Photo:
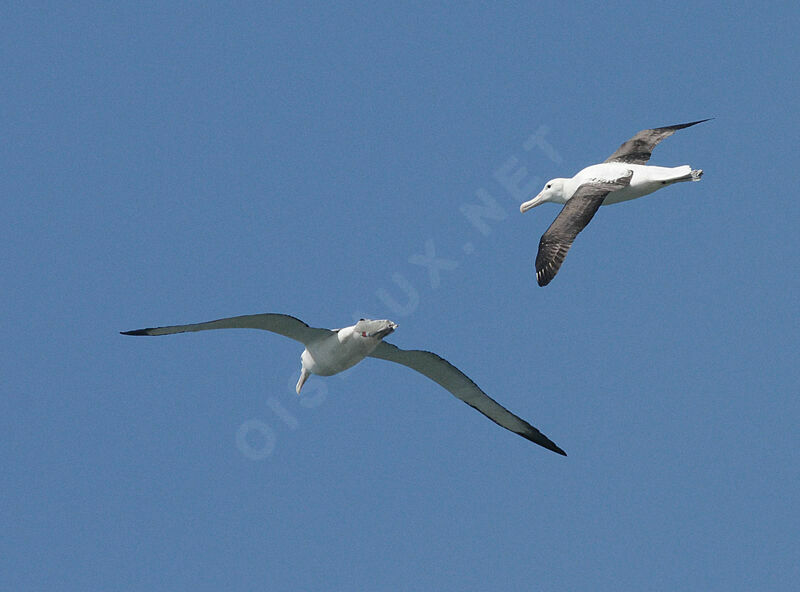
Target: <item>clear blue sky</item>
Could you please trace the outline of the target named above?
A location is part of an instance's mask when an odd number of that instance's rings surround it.
[[[628,3],[446,8],[420,5],[218,3],[17,3],[4,7],[1,21],[0,172],[4,285],[0,471],[0,589],[77,590],[788,590],[800,579],[800,415],[797,146],[800,9],[741,3]],[[497,427],[430,381],[399,366],[371,359],[339,376],[311,380],[302,399],[293,394],[302,346],[259,331],[221,331],[150,339],[122,337],[120,330],[259,312],[291,313],[316,326],[340,327],[361,316],[393,319],[401,326],[390,340],[401,347],[431,349],[463,369],[493,397],[540,428],[570,455],[561,457]],[[717,119],[675,134],[656,149],[652,163],[705,169],[703,182],[677,185],[634,202],[603,208],[577,241],[558,276],[547,289],[536,286],[533,263],[540,236],[560,210],[552,203],[521,216],[517,206],[546,180],[603,160],[637,130],[707,117]],[[482,217],[468,216],[481,203],[494,204]]]

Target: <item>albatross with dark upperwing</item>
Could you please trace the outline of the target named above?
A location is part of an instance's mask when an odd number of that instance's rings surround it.
[[[473,381],[454,366],[434,353],[418,350],[404,350],[382,340],[397,328],[397,324],[388,320],[362,319],[353,326],[332,330],[310,327],[302,321],[289,315],[266,313],[227,318],[202,323],[124,331],[124,335],[146,335],[153,336],[227,328],[248,328],[266,330],[291,338],[304,344],[305,348],[301,356],[301,373],[296,388],[298,395],[310,374],[325,376],[333,375],[348,369],[367,357],[379,358],[407,366],[431,379],[499,425],[543,447],[565,456],[565,452],[537,429],[499,404],[483,392]]]
[[[694,170],[688,165],[672,167],[647,166],[653,149],[657,144],[677,131],[709,120],[704,119],[688,123],[643,130],[621,145],[619,149],[604,162],[584,168],[571,178],[556,178],[548,181],[539,195],[519,206],[522,213],[546,202],[565,204],[564,208],[541,238],[535,264],[538,284],[544,287],[555,277],[575,237],[590,221],[601,205],[608,205],[641,197],[668,185],[688,181],[699,181],[703,174],[703,170]]]

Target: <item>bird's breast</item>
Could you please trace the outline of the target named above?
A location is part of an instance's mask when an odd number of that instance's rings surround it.
[[[380,340],[362,337],[353,333],[351,328],[346,328],[319,341],[311,343],[307,346],[301,357],[304,366],[311,372],[318,375],[327,376],[333,375],[343,371],[353,366],[365,358],[376,347]]]

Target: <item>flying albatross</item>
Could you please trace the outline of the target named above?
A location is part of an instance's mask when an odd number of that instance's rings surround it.
[[[538,284],[544,287],[554,278],[575,238],[591,220],[601,205],[608,205],[637,198],[651,193],[665,186],[684,181],[699,181],[703,174],[703,170],[694,170],[688,165],[673,167],[650,166],[646,164],[650,159],[652,151],[657,144],[677,131],[710,120],[709,119],[658,128],[642,130],[621,145],[619,149],[604,162],[586,167],[571,178],[556,178],[548,181],[539,195],[519,206],[522,213],[546,202],[566,204],[553,223],[541,238],[535,265]]]
[[[473,381],[454,366],[434,353],[418,350],[404,350],[382,340],[399,326],[392,321],[363,319],[352,326],[334,330],[310,327],[302,321],[289,315],[266,313],[232,317],[202,323],[141,329],[121,333],[125,335],[145,335],[154,336],[226,328],[247,328],[267,330],[293,339],[306,345],[301,357],[301,373],[295,390],[299,395],[303,385],[311,374],[330,376],[348,369],[367,357],[379,358],[407,366],[431,379],[499,425],[541,446],[565,456],[565,452],[537,429],[499,404],[483,392]]]

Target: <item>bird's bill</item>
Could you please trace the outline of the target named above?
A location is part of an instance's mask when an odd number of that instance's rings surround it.
[[[399,326],[395,323],[390,321],[387,326],[377,331],[370,334],[369,336],[375,338],[381,339],[390,334]]]
[[[534,198],[520,205],[520,212],[523,213],[539,205],[545,201],[541,193]]]
[[[353,327],[353,331],[363,337],[381,339],[390,334],[396,329],[398,325],[392,321],[385,319],[379,320],[365,319],[361,319]]]

